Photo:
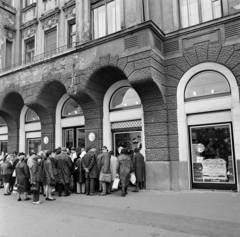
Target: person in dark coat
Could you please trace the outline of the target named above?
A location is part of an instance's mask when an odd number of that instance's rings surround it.
[[[54,181],[54,175],[52,163],[50,159],[51,152],[50,151],[46,151],[45,153],[45,157],[42,162],[43,172],[43,183],[45,187],[46,200],[49,201],[53,201],[57,199],[52,198],[52,192],[51,181]]]
[[[32,163],[32,179],[31,181],[33,185],[36,185],[37,189],[37,190],[33,195],[33,204],[40,204],[40,185],[42,184],[43,180],[42,163],[42,156],[38,155],[37,155],[33,158]]]
[[[87,153],[85,155],[82,160],[82,165],[85,170],[86,178],[86,195],[91,195],[92,197],[95,193],[95,180],[97,179],[98,175],[97,165],[96,160],[96,154],[95,156],[96,148],[93,146],[92,146],[87,149]]]
[[[69,196],[70,195],[69,188],[69,184],[71,176],[72,161],[71,160],[67,154],[67,149],[64,147],[63,147],[60,154],[56,155],[55,160],[56,167],[58,171],[58,196],[62,196],[62,191],[64,186],[65,193],[65,196]]]
[[[23,192],[25,196],[25,200],[29,200],[32,199],[27,196],[28,188],[28,184],[30,176],[29,170],[27,165],[25,161],[25,154],[23,153],[19,153],[19,162],[16,166],[16,174],[19,197],[18,195],[18,201],[21,201],[21,195]]]
[[[133,171],[135,172],[136,178],[136,188],[131,192],[138,192],[140,187],[142,190],[142,184],[144,180],[145,171],[145,167],[144,158],[142,154],[140,152],[139,148],[135,148],[134,150],[133,163]]]
[[[77,157],[78,157],[75,163],[75,165],[76,179],[77,183],[76,188],[77,186],[76,193],[79,194],[84,194],[85,192],[85,184],[86,180],[85,175],[85,170],[82,165],[82,158],[84,155],[82,157],[81,152],[82,154],[81,150],[78,150],[77,153]]]
[[[100,178],[99,180],[101,181],[102,187],[102,193],[98,195],[103,196],[104,196],[108,194],[111,194],[111,182],[108,183],[101,180],[101,173],[104,174],[111,174],[110,164],[110,160],[111,156],[106,146],[103,146],[102,151],[103,152],[102,155],[101,159],[99,159],[98,164],[98,170],[100,170],[99,175],[100,173]]]
[[[122,188],[122,197],[126,197],[124,196],[128,193],[127,191],[128,185],[129,187],[130,173],[132,172],[133,168],[132,162],[130,157],[127,154],[127,150],[122,148],[120,156],[118,158],[116,172],[116,177],[119,177],[121,182]]]

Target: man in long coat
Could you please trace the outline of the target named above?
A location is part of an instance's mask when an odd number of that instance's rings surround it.
[[[69,189],[69,185],[71,174],[72,162],[69,158],[67,154],[67,150],[64,146],[62,149],[60,154],[56,155],[55,160],[56,167],[58,171],[58,196],[62,196],[62,191],[64,186],[65,193],[65,196],[69,196],[70,194]]]
[[[95,182],[98,176],[98,171],[97,167],[96,156],[95,151],[96,153],[96,148],[93,146],[92,146],[87,149],[87,153],[85,155],[82,160],[82,165],[86,172],[86,195],[91,195],[92,197],[95,193]]]
[[[139,192],[139,186],[141,190],[142,188],[142,184],[144,180],[145,171],[145,167],[144,158],[142,154],[140,152],[139,148],[135,148],[134,150],[133,163],[133,171],[135,172],[136,178],[136,188],[132,191],[135,192]]]

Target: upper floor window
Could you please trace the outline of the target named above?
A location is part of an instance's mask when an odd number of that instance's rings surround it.
[[[96,39],[104,36],[118,31],[121,30],[121,13],[120,9],[121,5],[121,0],[116,0],[110,1],[104,0],[92,6],[93,12],[93,29],[94,39]]]
[[[112,97],[112,98],[110,102],[110,110],[126,109],[140,107],[141,105],[141,101],[138,95],[135,90],[129,87],[123,87],[121,88],[115,92],[115,93]]]
[[[13,49],[13,42],[12,42],[8,40],[6,40],[6,47],[5,66],[6,68],[11,67],[12,63],[12,55],[13,51],[12,53]]]
[[[27,110],[25,122],[38,122],[40,120],[38,115],[31,109],[30,108]]]
[[[193,77],[188,84],[185,91],[185,99],[188,99],[192,100],[206,98],[222,96],[226,94],[230,94],[230,89],[229,84],[225,77],[219,73],[218,73],[214,71],[206,71],[198,74]]]
[[[75,116],[83,115],[83,112],[81,108],[77,102],[70,98],[71,99],[68,99],[65,103],[63,107],[62,113],[62,117]]]
[[[26,6],[28,6],[36,2],[36,0],[26,0],[25,4],[26,2]]]
[[[7,125],[5,121],[1,116],[0,118],[0,127],[5,126]]]
[[[27,62],[31,62],[34,56],[35,52],[35,39],[33,38],[34,39],[27,40],[25,43],[25,59]]]
[[[68,40],[69,48],[73,47],[73,45],[76,41],[76,26],[75,19],[74,21],[70,21],[69,24],[69,36]]]
[[[180,0],[181,18],[181,23],[183,28],[199,24],[200,23],[212,20],[213,19],[218,18],[222,16],[221,1],[222,0]]]
[[[55,28],[53,29],[52,29],[48,31],[45,32],[45,52],[48,52],[53,50],[57,48],[57,29]]]

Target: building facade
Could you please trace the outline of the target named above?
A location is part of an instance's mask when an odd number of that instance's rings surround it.
[[[104,144],[118,156],[118,146],[126,147],[130,152],[136,147],[140,148],[146,159],[146,188],[162,190],[215,189],[240,191],[240,104],[239,99],[240,65],[240,0],[78,0],[34,0],[12,1],[0,1],[0,137],[1,151],[8,152],[50,149],[61,146],[72,147],[86,147],[93,144],[99,148]]]

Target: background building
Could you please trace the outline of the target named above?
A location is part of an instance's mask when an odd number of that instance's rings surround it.
[[[179,190],[196,188],[234,190],[240,191],[239,185],[240,155],[240,106],[239,102],[240,64],[240,0],[82,0],[76,1],[52,0],[24,1],[0,1],[0,109],[1,123],[0,134],[1,150],[9,152],[16,150],[27,152],[31,149],[53,149],[58,146],[83,147],[94,144],[98,147],[105,145],[117,153],[118,146],[124,146],[130,150],[137,146],[146,157],[146,189]]]

